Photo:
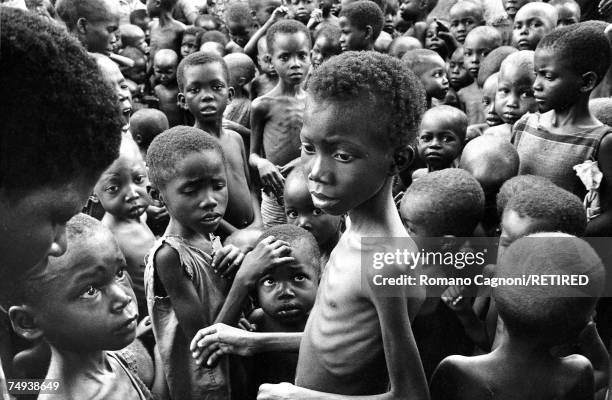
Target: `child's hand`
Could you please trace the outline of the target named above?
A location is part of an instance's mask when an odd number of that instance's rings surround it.
[[[238,327],[243,330],[247,331],[252,332],[256,331],[257,328],[255,324],[250,323],[246,318],[242,317],[241,317],[238,323]]]
[[[457,48],[461,46],[450,32],[443,30],[439,30],[438,35],[446,44],[448,48],[449,52],[448,53],[452,55],[452,54]],[[438,22],[438,24],[444,26],[442,24]]]
[[[257,400],[291,400],[295,398],[295,392],[297,387],[295,385],[285,382],[278,384],[264,384],[260,385],[257,397]]]
[[[287,177],[290,172],[298,165],[300,164],[301,160],[301,158],[297,158],[289,162],[285,165],[280,167],[279,170],[280,172],[283,177]]]
[[[315,8],[311,13],[310,18],[307,24],[307,28],[310,30],[315,28],[322,20],[322,10],[318,8]]]
[[[469,299],[463,297],[463,293],[466,288],[465,286],[453,285],[455,286],[450,286],[442,293],[441,298],[443,301],[449,308],[458,313],[465,312],[472,308]]]
[[[269,161],[265,159],[260,159],[259,164],[258,162],[257,167],[262,185],[271,189],[274,195],[278,198],[282,197],[284,186],[284,178],[277,167]]]
[[[270,269],[281,264],[294,261],[296,259],[290,255],[291,251],[288,243],[280,240],[276,240],[272,235],[264,239],[250,252],[245,257],[242,266],[237,273],[236,280],[240,280],[250,288],[254,286],[260,277]]]
[[[269,19],[270,23],[272,24],[280,20],[285,18],[289,11],[287,7],[283,5],[281,5],[274,10]]]
[[[254,349],[252,341],[250,339],[254,333],[222,324],[218,323],[198,331],[191,342],[190,349],[193,357],[198,365],[202,365],[205,361],[207,367],[211,367],[215,365],[224,354],[234,354],[242,356],[250,356],[254,354]]]
[[[244,253],[237,247],[233,245],[226,245],[214,253],[212,263],[213,270],[222,277],[224,278],[232,276],[237,270],[241,264],[244,258]]]

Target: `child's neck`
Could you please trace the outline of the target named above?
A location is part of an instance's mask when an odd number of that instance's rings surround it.
[[[99,375],[112,373],[112,370],[108,362],[104,351],[86,352],[60,350],[51,345],[52,356],[51,354],[51,361],[47,375],[55,379],[61,379],[66,382],[74,382],[78,383],[84,375],[88,377]]]
[[[589,100],[588,95],[581,95],[576,103],[565,109],[552,110],[550,113],[550,125],[554,128],[568,126],[586,126],[599,125],[598,121],[592,116],[587,105]]]
[[[296,97],[304,93],[301,83],[295,85],[284,81],[283,79],[279,79],[277,85],[274,90],[281,95],[291,97]]]
[[[138,223],[142,222],[140,221],[141,216],[135,217],[134,218],[123,216],[117,216],[106,212],[103,217],[101,221],[108,226],[123,224]]]
[[[381,189],[372,197],[349,212],[350,224],[347,231],[360,236],[383,237],[402,237],[407,236],[405,229],[403,226],[397,210],[393,201],[392,192],[392,180],[389,176]]]
[[[164,26],[173,22],[175,22],[175,20],[172,16],[172,11],[161,11],[159,17],[159,24],[160,26]]]
[[[538,361],[547,359],[551,357],[550,350],[550,346],[543,345],[539,340],[533,340],[533,338],[519,337],[511,335],[506,331],[502,335],[498,349],[501,354],[512,363],[512,361],[519,363],[527,362],[532,364]]]
[[[206,248],[210,246],[210,234],[208,233],[197,232],[189,228],[178,222],[173,218],[171,217],[167,228],[164,234],[166,236],[179,236],[192,245],[197,247]]]
[[[214,136],[218,138],[221,136],[222,130],[222,118],[212,121],[204,121],[196,120],[194,127],[205,131]]]

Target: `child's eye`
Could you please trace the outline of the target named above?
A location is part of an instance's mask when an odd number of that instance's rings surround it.
[[[80,298],[86,299],[90,299],[95,297],[99,294],[100,290],[92,285],[91,285],[87,287],[87,288],[80,296]]]
[[[313,145],[306,143],[302,143],[301,146],[302,153],[303,152],[307,154],[313,154],[315,151],[315,149]]]
[[[135,183],[140,184],[144,183],[146,178],[145,175],[137,175],[134,180]]]
[[[287,217],[293,219],[297,218],[298,217],[298,213],[296,211],[292,210],[287,210],[286,213]]]
[[[113,185],[105,188],[105,191],[108,193],[114,194],[115,193],[119,190],[119,186],[115,185]]]
[[[215,190],[221,190],[226,187],[226,183],[222,181],[216,181],[213,186]]]
[[[322,210],[318,208],[314,208],[313,212],[312,213],[313,215],[318,216],[322,215],[323,213],[323,211]]]
[[[116,273],[115,275],[118,280],[120,280],[124,278],[125,277],[125,273],[126,269],[125,267],[121,267]]]
[[[535,95],[531,92],[523,92],[521,95],[521,97],[525,98],[529,98],[534,96]]]
[[[200,89],[197,87],[191,87],[193,88],[189,88],[188,91],[189,93],[196,94],[198,93]]]
[[[306,278],[306,276],[302,274],[298,274],[294,276],[294,280],[297,282],[301,282],[305,280]]]
[[[448,135],[443,137],[443,141],[446,143],[454,142],[455,140],[456,139],[452,136]]]
[[[354,157],[348,154],[344,153],[335,153],[333,157],[337,160],[341,162],[349,162],[353,160],[354,158]]]
[[[275,282],[274,281],[272,278],[265,278],[267,279],[263,280],[263,285],[266,286],[273,286]]]
[[[424,142],[429,142],[431,140],[431,136],[429,135],[423,135],[419,137],[419,141]]]

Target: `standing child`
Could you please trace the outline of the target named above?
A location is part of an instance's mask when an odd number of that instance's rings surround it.
[[[282,20],[271,26],[267,33],[267,44],[272,56],[272,63],[279,76],[279,82],[273,90],[252,102],[251,125],[252,130],[249,163],[251,167],[257,170],[263,188],[262,197],[262,218],[264,226],[286,223],[282,198],[284,178],[280,170],[299,157],[300,153],[299,134],[302,128],[303,116],[305,104],[305,93],[302,87],[310,64],[309,55],[311,47],[310,34],[304,25],[294,20]]]
[[[497,88],[494,107],[504,124],[486,130],[484,134],[490,134],[504,139],[510,141],[512,134],[512,127],[524,114],[537,111],[537,104],[533,92],[534,75],[532,72],[534,68],[534,55],[533,51],[523,50],[511,54],[502,62],[498,77]]]
[[[112,351],[122,349],[135,340],[138,315],[136,300],[126,272],[126,263],[111,232],[94,218],[81,214],[71,219],[67,225],[67,236],[68,250],[63,256],[51,259],[48,265],[38,266],[20,281],[20,296],[14,298],[9,312],[15,332],[29,340],[44,339],[52,348],[51,362],[45,379],[60,381],[61,393],[50,392],[46,395],[40,394],[39,399],[53,399],[59,397],[69,399],[151,399],[151,394],[129,366],[128,361]]]
[[[588,285],[579,287],[563,286],[546,286],[501,285],[493,288],[493,296],[505,327],[501,345],[489,354],[473,357],[452,356],[442,361],[431,380],[432,399],[488,399],[493,393],[502,398],[534,398],[593,399],[594,391],[593,367],[587,358],[576,354],[565,357],[552,356],[549,348],[564,342],[569,337],[575,337],[587,324],[593,312],[598,298],[602,294],[605,271],[603,264],[593,249],[585,242],[573,236],[557,233],[542,233],[520,239],[509,247],[495,273],[495,277],[509,280],[531,275],[558,274],[581,274],[588,277]]]
[[[350,224],[331,255],[322,277],[315,302],[303,334],[245,332],[221,324],[200,331],[192,343],[196,358],[213,363],[222,354],[232,352],[251,353],[255,350],[300,348],[295,384],[284,383],[260,386],[259,398],[328,399],[359,396],[363,399],[373,399],[381,397],[423,399],[428,397],[425,378],[411,329],[411,323],[421,302],[423,290],[405,285],[396,297],[379,297],[368,284],[362,286],[362,274],[372,274],[371,270],[363,271],[361,238],[366,237],[401,237],[409,240],[393,201],[391,188],[394,175],[412,161],[410,147],[426,100],[417,77],[396,58],[372,52],[347,52],[331,59],[314,72],[308,88],[309,93],[301,138],[304,167],[314,205],[333,215],[349,214]],[[393,275],[409,272],[398,264],[386,264],[384,272]],[[413,244],[408,247],[417,250]]]
[[[303,229],[292,225],[279,225],[268,229],[260,236],[259,241],[271,236],[288,243],[294,261],[282,264],[271,268],[258,279],[255,290],[255,297],[260,308],[253,311],[249,316],[249,322],[255,325],[257,332],[303,332],[307,320],[314,303],[321,273],[320,258],[317,244],[313,236]],[[254,359],[254,368],[251,382],[256,392],[260,385],[266,383],[294,382],[298,358],[298,354],[294,352],[265,352],[256,355]]]
[[[229,79],[229,72],[227,66],[221,57],[207,55],[201,52],[196,52],[182,60],[178,68],[178,79],[180,92],[178,98],[182,107],[194,116],[195,122],[195,128],[217,138],[224,151],[224,159],[227,176],[228,204],[223,217],[219,225],[219,233],[225,237],[237,229],[243,229],[250,225],[258,226],[260,222],[259,206],[256,195],[251,190],[250,176],[242,137],[234,131],[222,127],[223,114],[233,95],[233,89],[228,85]]]
[[[315,38],[312,50],[310,55],[311,59],[311,68],[315,69],[321,65],[321,63],[333,56],[340,54],[341,50],[340,43],[341,30],[337,27],[333,25],[329,25],[319,30]]]
[[[513,45],[520,50],[534,50],[542,38],[557,27],[557,13],[555,7],[549,4],[541,2],[534,2],[525,5],[518,11],[515,17],[512,37]]]
[[[572,167],[588,160],[598,161],[603,177],[599,191],[600,195],[601,215],[590,220],[586,235],[605,236],[612,233],[612,208],[610,204],[612,197],[612,157],[607,157],[612,151],[612,136],[607,135],[612,129],[594,118],[588,108],[589,95],[595,86],[602,80],[610,64],[610,44],[598,23],[586,22],[556,29],[538,44],[535,56],[535,66],[536,76],[533,89],[540,113],[527,114],[516,123],[513,132],[513,140],[520,157],[520,174],[532,174],[547,177],[556,184],[582,198],[587,191]]]
[[[279,79],[278,75],[273,66],[268,49],[266,36],[264,34],[257,42],[257,62],[259,69],[259,74],[253,81],[251,85],[251,91],[250,98],[253,100],[258,97],[262,96],[275,88],[278,83]]]
[[[423,115],[417,140],[417,149],[420,159],[426,163],[428,169],[416,170],[413,174],[413,180],[427,173],[457,166],[465,141],[467,126],[467,116],[460,110],[454,107],[442,105],[430,109]]]
[[[467,113],[469,125],[484,123],[485,121],[484,112],[482,104],[482,91],[478,84],[477,80],[481,62],[493,50],[502,45],[502,38],[499,32],[494,28],[487,26],[481,26],[475,28],[467,35],[464,46],[464,63],[465,67],[474,80],[472,84],[460,90],[458,94],[462,109]]]
[[[230,53],[239,51],[240,53],[248,42],[252,33],[253,22],[248,4],[244,2],[234,0],[227,3],[224,14],[224,21],[228,30],[230,41],[226,47],[226,51]]]
[[[224,215],[228,199],[227,175],[222,151],[217,140],[197,129],[183,126],[173,128],[157,136],[152,142],[147,155],[147,163],[152,183],[159,192],[159,198],[165,204],[171,217],[167,230],[151,250],[147,258],[145,274],[145,285],[148,309],[167,382],[171,398],[188,400],[205,398],[228,399],[230,395],[228,377],[227,364],[223,363],[213,368],[202,368],[195,363],[189,350],[189,343],[198,329],[212,324],[221,308],[230,285],[229,279],[244,257],[239,250],[230,246],[220,249],[218,239],[213,236]]]
[[[159,100],[159,109],[167,116],[170,127],[183,124],[183,116],[177,102],[177,96],[179,92],[177,81],[177,75],[178,57],[177,53],[172,50],[166,49],[161,49],[155,55],[153,59],[155,76],[159,84],[155,86],[154,91]]]
[[[376,3],[366,0],[361,0],[347,5],[342,8],[339,17],[339,25],[341,30],[340,43],[342,51],[351,51],[374,50],[374,44],[381,33],[384,22],[384,15],[380,8]]]
[[[447,74],[449,77],[449,92],[453,90],[456,94],[461,89],[468,86],[475,80],[469,73],[464,64],[464,51],[463,47],[458,47],[453,53],[450,58],[448,65]]]
[[[486,126],[491,127],[497,126],[503,124],[503,121],[497,113],[495,106],[496,94],[497,94],[498,86],[499,73],[496,72],[486,79],[483,86],[483,100],[482,100],[485,110]]]
[[[234,89],[234,95],[224,112],[224,118],[230,120],[239,124],[246,128],[250,128],[251,102],[249,98],[249,87],[252,80],[254,79],[256,70],[255,65],[251,58],[242,53],[233,53],[227,55],[223,58],[229,70],[229,86]]]
[[[170,128],[166,117],[164,113],[156,109],[142,109],[133,114],[130,119],[130,130],[133,138],[140,150],[143,160],[146,159],[146,154],[149,146],[152,141],[157,135]]]
[[[449,84],[446,73],[446,65],[443,59],[435,51],[427,49],[416,49],[405,53],[401,61],[407,65],[420,79],[426,92],[428,109],[432,107],[432,99],[443,100],[449,89]]]
[[[204,34],[205,30],[201,28],[193,26],[188,26],[183,33],[181,41],[181,45],[180,52],[181,59],[195,52],[200,48],[201,42],[201,36]]]
[[[131,277],[139,311],[140,318],[146,317],[147,312],[144,283],[144,258],[155,242],[155,237],[147,225],[145,212],[148,206],[147,186],[148,182],[145,165],[140,152],[133,151],[126,145],[122,145],[120,156],[101,176],[94,189],[94,195],[95,201],[99,201],[105,212],[102,222],[114,235],[127,262],[127,271]]]
[[[463,45],[465,41],[467,34],[476,27],[485,24],[483,8],[479,5],[469,0],[458,2],[452,6],[449,13],[450,19],[450,32],[459,44]]]
[[[181,39],[186,26],[172,17],[172,12],[178,0],[147,0],[146,4],[148,13],[151,18],[158,18],[152,22],[150,29],[150,49],[151,57],[154,57],[157,51],[161,49],[168,49],[173,50],[176,54],[180,54]]]
[[[322,268],[326,265],[332,251],[338,243],[342,231],[343,217],[328,214],[313,205],[312,199],[308,190],[308,182],[302,166],[296,166],[289,174],[286,179],[284,191],[285,209],[287,220],[289,224],[298,226],[312,233],[317,242],[321,257],[321,266]]]

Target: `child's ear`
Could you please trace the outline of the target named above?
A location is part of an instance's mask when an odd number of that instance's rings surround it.
[[[19,306],[11,306],[9,309],[9,315],[13,329],[20,336],[30,341],[38,339],[44,334],[36,322],[33,311],[28,305],[21,305]]]
[[[597,83],[598,77],[596,73],[592,71],[590,71],[582,75],[582,85],[580,90],[584,93],[588,93],[592,91],[597,85]]]
[[[100,202],[99,198],[96,193],[92,193],[89,197],[89,200],[94,203],[98,203]]]
[[[373,38],[373,29],[371,25],[366,25],[365,30],[365,34],[364,38],[367,40],[372,40]]]
[[[164,204],[164,203],[161,192],[156,188],[152,186],[148,186],[147,189],[149,195],[153,200],[162,203],[160,204]]]
[[[229,87],[228,90],[228,95],[227,104],[231,103],[232,99],[233,100],[235,93],[235,91],[233,87]]]
[[[188,111],[188,106],[187,106],[185,97],[183,93],[181,92],[180,92],[177,94],[177,98],[179,106],[184,110]]]
[[[81,34],[85,34],[87,30],[87,26],[88,22],[87,19],[83,18],[79,18],[77,21],[76,26],[76,30]]]
[[[133,134],[134,141],[139,145],[143,144],[142,143],[142,135],[140,134],[135,134],[134,136]]]
[[[248,84],[246,77],[242,76],[244,77],[240,77],[238,81],[238,86],[244,88],[244,85],[245,87],[247,83]]]
[[[395,175],[404,170],[413,162],[415,156],[415,152],[411,145],[406,145],[400,148],[399,148],[394,151],[393,160],[389,171],[389,175]]]

